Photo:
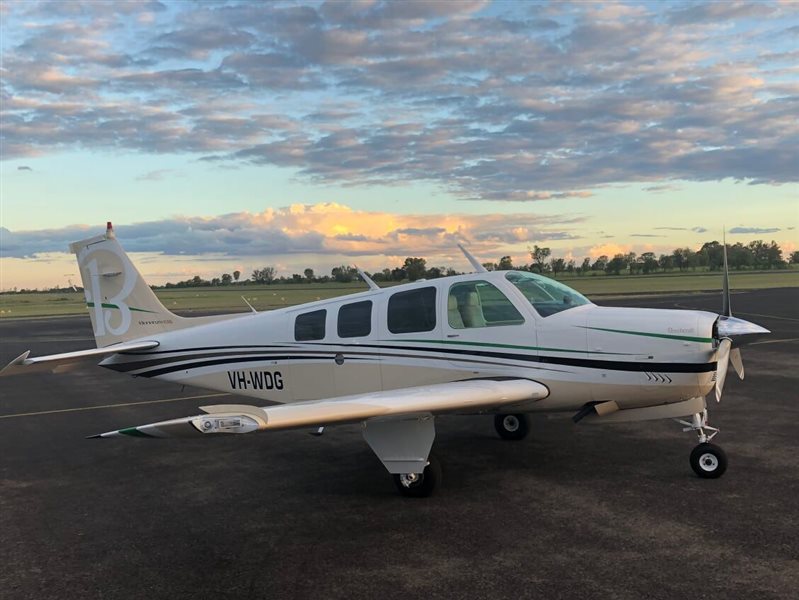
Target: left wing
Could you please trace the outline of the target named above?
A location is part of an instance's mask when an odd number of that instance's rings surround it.
[[[524,379],[511,379],[499,380],[478,379],[422,386],[265,407],[232,404],[200,407],[206,414],[165,421],[99,434],[91,437],[114,437],[122,435],[137,437],[192,437],[209,433],[247,433],[257,431],[285,429],[360,421],[381,417],[393,417],[416,414],[481,411],[518,403],[543,399],[549,395],[549,388],[537,382]]]

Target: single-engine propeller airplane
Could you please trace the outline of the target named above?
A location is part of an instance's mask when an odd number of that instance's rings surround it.
[[[690,454],[690,464],[698,477],[715,478],[724,474],[728,462],[722,449],[710,442],[719,431],[709,425],[705,396],[712,391],[719,402],[730,362],[741,380],[744,374],[739,346],[770,331],[732,316],[725,248],[722,314],[699,311],[598,307],[574,290],[548,277],[521,271],[486,271],[464,247],[460,247],[475,270],[471,274],[409,283],[382,290],[362,272],[369,291],[265,312],[189,318],[174,315],[162,305],[120,246],[109,221],[106,233],[69,245],[77,258],[98,348],[31,358],[27,351],[4,368],[0,375],[48,370],[61,372],[82,359],[102,357],[100,365],[114,371],[210,389],[269,402],[267,406],[224,404],[200,407],[203,414],[121,429],[92,436],[98,438],[125,436],[148,438],[192,437],[310,427],[320,433],[327,424],[360,423],[364,438],[406,496],[429,496],[441,478],[440,466],[431,453],[436,415],[493,413],[496,431],[503,439],[520,440],[528,434],[528,413],[571,411],[575,422],[615,423],[673,418],[698,435],[699,443]]]

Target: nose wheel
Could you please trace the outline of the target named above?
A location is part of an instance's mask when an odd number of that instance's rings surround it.
[[[696,446],[691,453],[690,458],[690,464],[695,473],[701,478],[707,478],[712,479],[721,477],[727,469],[727,458],[725,453],[722,448],[714,444],[706,442]]]
[[[700,442],[692,451],[690,455],[690,464],[695,473],[701,478],[715,479],[721,477],[727,469],[727,456],[721,447],[710,442],[720,431],[716,428],[708,425],[707,419],[708,415],[706,409],[699,413],[693,413],[691,423],[677,418],[678,422],[686,426],[682,431],[696,431]]]

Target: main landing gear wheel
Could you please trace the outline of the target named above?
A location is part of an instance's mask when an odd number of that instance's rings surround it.
[[[441,481],[442,476],[440,464],[431,454],[428,458],[428,463],[422,473],[412,473],[394,474],[393,478],[396,486],[401,495],[408,497],[426,497],[431,495],[436,487]]]
[[[506,414],[504,415],[495,415],[494,420],[495,429],[501,438],[505,440],[522,440],[528,435],[529,429],[529,421],[526,414]]]
[[[701,478],[718,478],[722,476],[726,470],[727,466],[727,458],[725,452],[717,445],[705,442],[696,446],[691,453],[690,458],[690,464],[695,473]]]

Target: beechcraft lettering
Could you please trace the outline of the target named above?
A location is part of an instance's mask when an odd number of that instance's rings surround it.
[[[270,404],[224,404],[200,407],[202,414],[111,431],[91,437],[187,437],[312,427],[320,435],[327,424],[355,423],[404,496],[426,496],[433,492],[442,475],[432,451],[436,420],[448,414],[491,415],[500,438],[519,441],[528,435],[530,413],[565,413],[580,425],[672,419],[697,436],[699,443],[690,454],[690,466],[700,478],[718,478],[726,471],[727,459],[721,448],[710,442],[719,431],[709,425],[706,395],[720,400],[729,364],[741,379],[745,374],[739,347],[769,331],[731,315],[725,243],[722,312],[601,307],[555,279],[524,271],[487,271],[473,255],[460,247],[475,272],[381,289],[361,271],[368,291],[269,311],[187,318],[173,314],[163,306],[124,252],[109,222],[105,234],[72,243],[69,249],[77,255],[97,348],[31,359],[26,351],[1,371],[0,375],[51,370],[68,362],[100,357],[103,368],[241,396]]]
[[[143,320],[138,320],[137,323],[139,326],[158,325],[169,325],[174,322],[170,319],[164,319],[162,320],[151,320],[147,321]]]
[[[232,390],[270,390],[274,389],[283,391],[284,387],[282,372],[278,371],[273,372],[267,371],[227,371],[227,376]]]

